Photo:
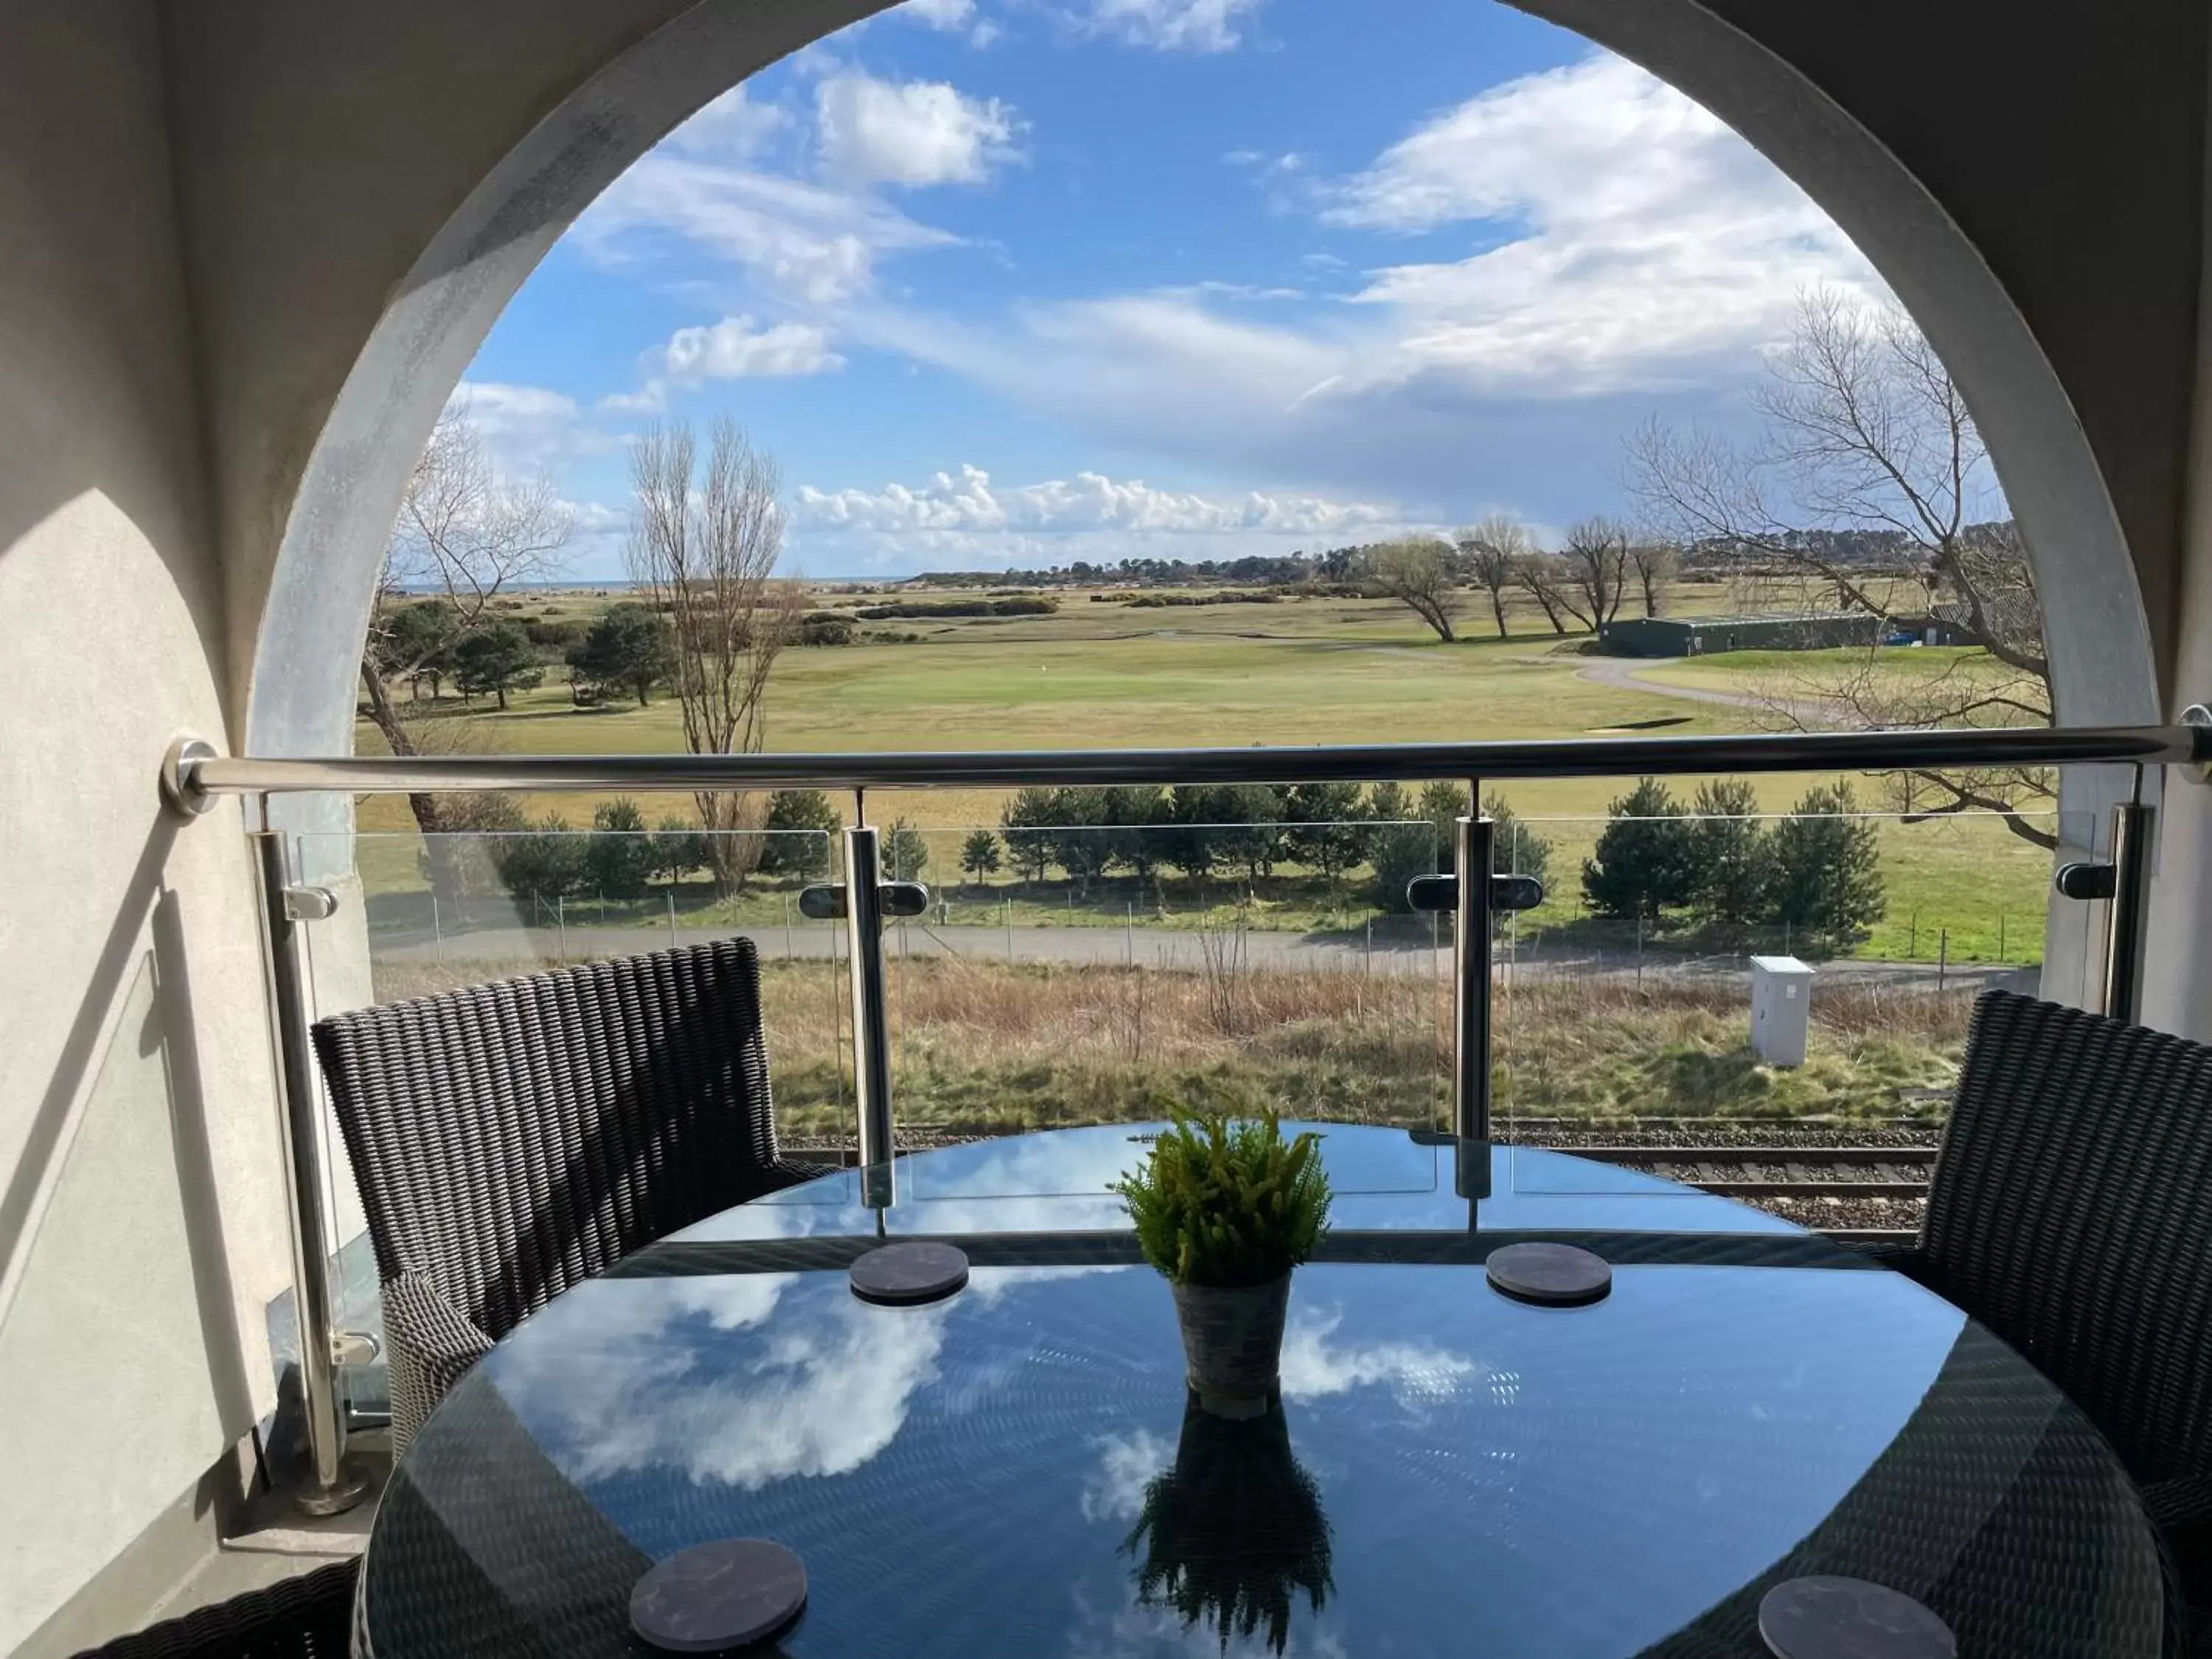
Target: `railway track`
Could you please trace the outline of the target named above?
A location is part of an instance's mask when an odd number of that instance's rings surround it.
[[[1753,1205],[1792,1221],[1846,1239],[1905,1239],[1917,1231],[1939,1151],[1933,1127],[1914,1119],[1864,1127],[1649,1119],[1604,1126],[1522,1120],[1510,1126],[1512,1139],[1660,1176]]]

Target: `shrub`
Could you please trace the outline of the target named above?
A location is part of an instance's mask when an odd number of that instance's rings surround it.
[[[904,619],[1044,615],[1055,612],[1060,605],[1056,597],[1034,595],[995,599],[900,601],[859,607],[854,613],[860,619],[872,621]]]
[[[492,859],[508,892],[516,897],[550,902],[580,888],[584,881],[587,846],[586,838],[570,831],[557,814],[550,814],[526,832],[503,836],[493,844]]]
[[[1333,1195],[1319,1156],[1319,1137],[1308,1132],[1285,1142],[1277,1116],[1270,1113],[1251,1119],[1178,1115],[1142,1167],[1109,1188],[1124,1199],[1146,1260],[1176,1284],[1226,1288],[1268,1284],[1308,1260],[1326,1224]]]

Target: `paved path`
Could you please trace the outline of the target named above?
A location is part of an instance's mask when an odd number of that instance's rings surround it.
[[[1819,730],[1833,724],[1831,712],[1817,701],[1777,700],[1747,692],[1672,684],[1647,678],[1638,665],[1645,659],[1597,657],[1589,659],[1577,673],[1580,678],[1613,689],[1691,702],[1756,710],[1766,714],[1785,714],[1808,730]]]
[[[1127,963],[1196,971],[1203,967],[1210,938],[1194,930],[1139,927],[937,926],[909,921],[889,929],[886,945],[892,958],[941,957],[1078,965]],[[1243,967],[1431,975],[1442,980],[1451,971],[1448,928],[1434,945],[1426,927],[1394,922],[1374,932],[1319,934],[1259,930],[1211,936],[1212,946]],[[1747,980],[1748,963],[1738,955],[1691,956],[1652,949],[1639,962],[1635,949],[1553,941],[1512,952],[1513,971],[1523,976],[1633,979],[1639,974],[1718,982]],[[755,928],[571,927],[565,936],[565,957],[573,960],[632,954],[747,932],[765,959],[828,959],[842,955],[842,926],[772,924]],[[377,960],[536,965],[563,960],[563,935],[550,928],[494,927],[438,939],[380,933],[371,947]],[[1824,980],[1900,988],[1975,988],[2022,971],[1981,963],[1941,969],[1936,963],[1844,960],[1818,964]]]

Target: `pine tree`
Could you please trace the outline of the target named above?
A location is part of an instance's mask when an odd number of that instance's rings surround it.
[[[1322,782],[1291,786],[1283,797],[1284,848],[1289,857],[1320,872],[1330,881],[1366,854],[1370,829],[1364,820],[1359,785],[1350,782]]]
[[[1761,920],[1770,910],[1773,898],[1774,864],[1770,833],[1756,817],[1759,804],[1753,787],[1742,779],[1706,781],[1698,790],[1688,832],[1695,884],[1690,902],[1697,916],[1725,932],[1735,933]]]
[[[1805,795],[1773,833],[1775,915],[1826,950],[1838,952],[1865,939],[1887,910],[1877,832],[1872,823],[1855,816],[1855,802],[1848,782],[1839,782],[1832,787],[1817,787]]]
[[[918,882],[929,862],[929,852],[924,834],[902,817],[895,820],[882,842],[885,877],[891,881]]]
[[[1017,868],[1031,884],[1042,883],[1052,856],[1048,832],[1062,818],[1061,791],[1032,786],[1020,790],[1001,811],[1001,832]]]
[[[633,800],[625,797],[602,805],[593,811],[593,833],[585,851],[583,884],[605,898],[635,899],[644,896],[655,864],[654,852],[641,812]]]
[[[837,811],[823,791],[807,789],[776,791],[771,795],[765,825],[767,834],[758,867],[766,872],[814,880],[829,872],[832,843],[842,824]]]
[[[1597,842],[1595,857],[1583,862],[1582,876],[1584,896],[1594,915],[1626,919],[1638,916],[1655,921],[1666,908],[1686,902],[1694,890],[1694,865],[1689,835],[1680,805],[1658,779],[1641,779],[1632,792],[1609,804],[1610,820]]]
[[[1002,861],[998,837],[987,829],[977,829],[968,836],[963,843],[959,862],[963,874],[977,884],[981,884],[1000,869]]]

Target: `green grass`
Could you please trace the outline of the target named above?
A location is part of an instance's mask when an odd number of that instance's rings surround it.
[[[1566,737],[1674,719],[1668,736],[1744,730],[1750,712],[1585,679],[1579,647],[1516,615],[1513,638],[1497,641],[1479,599],[1468,609],[1462,642],[1442,645],[1401,608],[1380,601],[1321,599],[1170,609],[1091,603],[1078,593],[1053,617],[902,623],[927,642],[790,650],[779,665],[769,702],[768,746],[784,751],[1279,744]],[[1930,959],[1947,929],[1954,959],[2031,962],[2039,957],[2050,859],[1992,821],[1883,826],[1890,912],[1862,954]],[[1239,899],[1223,890],[1202,896],[1171,880],[1157,893],[1111,881],[1070,907],[1062,883],[1033,892],[1002,878],[983,892],[959,888],[958,831],[997,822],[1005,791],[953,787],[870,793],[870,817],[881,823],[902,816],[933,834],[928,878],[963,921],[998,923],[1005,905],[1014,924],[1125,925],[1131,903],[1155,925],[1194,925],[1202,911],[1216,924]],[[598,754],[681,751],[675,705],[576,710],[557,684],[516,696],[507,713],[449,699],[420,711],[447,742],[487,752]],[[1554,842],[1552,900],[1523,926],[1540,933],[1575,922],[1580,868],[1624,780],[1545,780],[1507,787],[1514,808]],[[1255,925],[1309,930],[1358,926],[1367,912],[1358,879],[1332,888],[1302,876],[1252,895]],[[1747,653],[1636,665],[1653,681],[1727,690],[1837,653]],[[410,837],[365,838],[360,864],[374,890],[404,890],[422,885]],[[584,828],[605,795],[550,794],[525,798],[525,809]],[[1960,665],[1960,652],[1897,650],[1882,653],[1881,672],[1917,676]],[[716,917],[750,926],[781,919],[782,894],[770,891],[723,902]],[[584,617],[608,600],[580,592],[522,599],[523,613]],[[363,831],[402,831],[411,826],[404,799],[380,796],[362,805]],[[1755,779],[1761,809],[1784,811],[1821,776]],[[1718,590],[1679,593],[1671,610],[1686,616],[1726,609]],[[641,799],[648,821],[690,811],[687,796]],[[366,722],[357,739],[362,753],[381,749]],[[1858,781],[1862,805],[1879,805],[1877,789]],[[1698,780],[1671,781],[1686,805]]]

